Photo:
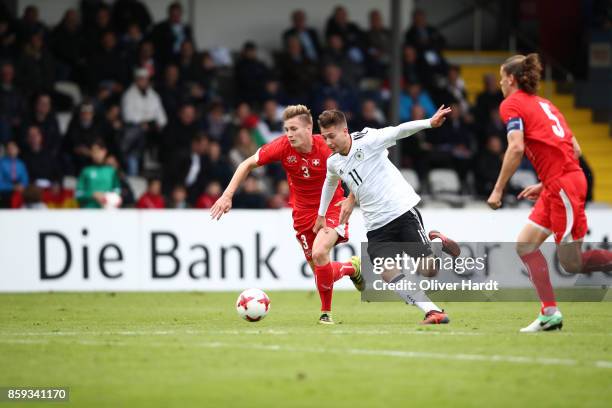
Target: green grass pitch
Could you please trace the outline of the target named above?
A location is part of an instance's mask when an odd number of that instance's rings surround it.
[[[561,303],[566,325],[560,333],[519,334],[517,330],[535,318],[539,306],[533,303],[442,303],[452,318],[450,326],[418,326],[422,314],[416,308],[397,303],[361,303],[356,292],[336,292],[334,298],[335,326],[317,326],[319,299],[314,292],[269,292],[273,307],[265,320],[253,324],[239,319],[233,306],[238,293],[97,293],[0,295],[0,386],[70,386],[70,402],[51,406],[106,407],[226,407],[244,406],[289,407],[492,406],[609,407],[612,396],[612,308],[610,303]],[[49,403],[27,403],[27,407],[49,407]]]

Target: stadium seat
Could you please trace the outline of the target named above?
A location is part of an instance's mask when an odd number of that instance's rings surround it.
[[[451,169],[435,169],[430,171],[429,176],[429,182],[432,195],[437,195],[442,193],[446,193],[457,194],[460,192],[460,183],[459,178],[455,170]]]
[[[413,187],[416,192],[420,192],[420,182],[417,174],[415,170],[408,168],[404,168],[400,170],[400,171],[405,180]]]
[[[530,185],[537,184],[538,180],[536,176],[533,171],[520,169],[515,172],[515,174],[510,178],[509,182],[511,186],[517,189],[522,189]]]
[[[67,131],[72,115],[71,113],[67,112],[61,112],[56,115],[57,117],[60,133],[63,135],[65,135]]]
[[[57,81],[54,86],[55,90],[66,95],[70,96],[73,102],[74,106],[76,106],[81,103],[82,99],[82,95],[80,91],[79,87],[76,83],[69,81]]]
[[[77,179],[75,177],[71,176],[65,176],[63,179],[63,185],[65,189],[74,190],[76,190],[77,183]]]
[[[137,199],[146,191],[147,187],[147,182],[145,178],[137,176],[128,176],[127,180],[134,194],[134,197]]]

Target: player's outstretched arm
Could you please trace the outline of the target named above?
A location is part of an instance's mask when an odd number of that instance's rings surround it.
[[[243,161],[237,168],[230,182],[221,197],[215,202],[210,211],[211,218],[219,220],[223,214],[229,212],[232,206],[232,198],[238,188],[246,178],[250,171],[257,167],[258,158],[257,153]]]
[[[440,127],[446,119],[446,116],[453,110],[450,108],[442,105],[434,115],[429,119],[416,120],[402,123],[396,126],[388,127],[380,129],[382,139],[387,147],[391,145],[396,141],[407,137],[426,129]]]
[[[445,107],[444,104],[440,106],[436,112],[429,120],[432,128],[436,128],[442,126],[446,119],[446,115],[447,115],[453,110],[449,107]]]
[[[501,207],[502,203],[503,192],[507,183],[519,166],[524,152],[524,136],[523,131],[517,130],[513,130],[508,135],[508,147],[505,153],[501,169],[497,181],[493,190],[487,201],[488,205],[493,209],[497,209]]]

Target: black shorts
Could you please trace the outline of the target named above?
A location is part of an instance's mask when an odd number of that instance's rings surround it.
[[[395,258],[399,253],[400,257],[404,253],[414,258],[427,256],[433,253],[428,237],[424,229],[421,215],[416,208],[413,208],[387,224],[377,229],[367,232],[368,243],[367,246],[367,251],[371,261],[374,262],[374,258],[384,257],[385,258]]]

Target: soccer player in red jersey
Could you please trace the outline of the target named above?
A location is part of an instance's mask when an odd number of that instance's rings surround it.
[[[314,272],[318,291],[321,299],[321,314],[319,322],[323,324],[333,324],[331,313],[333,283],[344,276],[349,276],[356,288],[361,291],[366,286],[361,275],[359,256],[352,257],[350,262],[330,262],[329,253],[333,246],[348,241],[348,224],[341,224],[339,220],[341,209],[346,208],[351,210],[354,205],[354,195],[344,198],[342,187],[339,182],[335,191],[331,205],[326,215],[327,227],[315,234],[312,229],[317,217],[320,197],[327,170],[327,159],[332,153],[321,136],[312,134],[313,120],[309,109],[302,105],[294,105],[286,108],[283,113],[284,127],[286,134],[263,146],[252,156],[248,158],[239,165],[224,193],[211,208],[211,217],[217,220],[231,209],[233,195],[252,169],[274,162],[280,162],[287,173],[290,195],[289,203],[293,210],[293,223],[297,239],[309,264]]]
[[[551,285],[547,263],[539,248],[550,234],[554,234],[559,260],[566,271],[572,273],[586,273],[612,270],[612,252],[603,250],[581,251],[582,242],[587,230],[587,222],[584,208],[587,188],[586,179],[579,165],[580,148],[561,112],[549,101],[536,95],[541,75],[542,67],[537,54],[530,54],[526,56],[518,55],[508,58],[500,69],[501,79],[500,83],[505,99],[500,106],[500,115],[507,128],[508,146],[497,182],[487,202],[492,209],[501,208],[503,191],[508,181],[518,167],[524,152],[533,165],[541,182],[525,188],[517,197],[536,201],[528,222],[519,234],[517,241],[517,251],[527,269],[541,301],[541,310],[537,319],[520,332],[527,332],[561,329],[564,320],[557,307],[553,290]]]

